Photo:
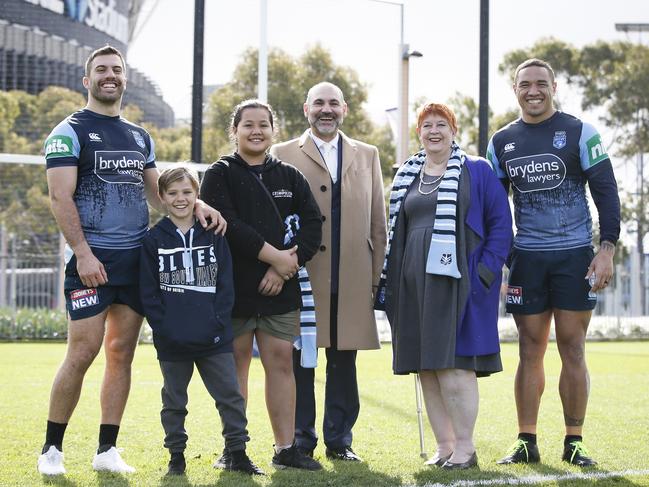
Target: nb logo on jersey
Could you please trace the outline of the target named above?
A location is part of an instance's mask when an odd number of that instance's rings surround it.
[[[510,152],[514,150],[515,150],[515,143],[513,142],[509,143],[507,143],[504,148],[505,153],[506,152]]]
[[[595,161],[602,158],[602,156],[606,156],[606,152],[605,152],[601,142],[598,144],[596,144],[590,148],[590,159],[591,161]]]
[[[52,136],[47,141],[45,147],[45,156],[60,157],[72,155],[72,139],[68,136]]]
[[[90,132],[88,135],[90,140],[93,141],[101,142],[102,140],[99,134]]]
[[[451,264],[453,260],[452,258],[452,254],[448,253],[443,253],[441,257],[440,262],[443,265],[449,265]]]

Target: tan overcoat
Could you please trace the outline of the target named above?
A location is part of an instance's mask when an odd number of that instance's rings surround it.
[[[347,137],[341,133],[343,144],[341,187],[341,208],[340,253],[338,305],[338,350],[365,350],[380,348],[373,308],[373,292],[378,284],[386,248],[386,229],[384,191],[378,151],[376,147]],[[325,163],[308,129],[300,138],[274,145],[270,153],[283,161],[297,167],[305,176],[323,215],[322,242],[320,250],[307,265],[314,293],[319,347],[330,347],[330,342],[331,220],[332,181]]]

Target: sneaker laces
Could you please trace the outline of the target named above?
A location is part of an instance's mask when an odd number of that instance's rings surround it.
[[[577,454],[581,456],[586,457],[590,457],[589,453],[587,449],[582,441],[573,441],[568,444],[573,448],[573,450],[570,458],[571,463]]]
[[[511,447],[508,453],[508,457],[516,453],[522,448],[525,452],[526,455],[529,459],[529,454],[528,450],[527,445],[528,442],[519,438],[514,443]]]

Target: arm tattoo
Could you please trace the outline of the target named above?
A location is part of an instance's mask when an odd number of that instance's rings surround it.
[[[564,413],[564,417],[565,425],[568,426],[583,426],[584,422],[584,418],[579,419],[571,417]]]
[[[600,244],[600,249],[614,253],[615,251],[615,244],[612,243],[608,241],[602,241]]]

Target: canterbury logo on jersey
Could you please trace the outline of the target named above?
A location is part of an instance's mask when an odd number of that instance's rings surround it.
[[[143,184],[143,172],[146,164],[146,160],[143,154],[137,151],[95,151],[95,173],[99,178],[108,183],[119,184]]]

